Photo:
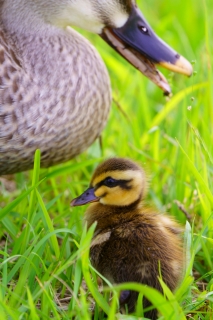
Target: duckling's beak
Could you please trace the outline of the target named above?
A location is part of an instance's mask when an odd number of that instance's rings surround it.
[[[78,197],[72,200],[71,202],[71,206],[80,206],[88,203],[95,202],[99,201],[99,198],[95,196],[94,191],[95,191],[94,188],[91,187],[89,188]]]
[[[171,90],[164,76],[156,70],[155,65],[156,63],[172,71],[184,74],[185,75],[190,76],[193,70],[191,64],[183,57],[178,54],[158,37],[153,31],[138,8],[133,5],[129,18],[123,27],[119,28],[114,28],[104,27],[101,37],[121,55],[135,67],[140,70],[143,74],[149,78],[163,90],[165,94],[169,94]]]

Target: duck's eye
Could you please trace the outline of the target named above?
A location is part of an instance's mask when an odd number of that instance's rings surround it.
[[[145,34],[148,34],[148,28],[144,26],[141,26],[139,27],[141,31]]]
[[[111,188],[117,186],[118,184],[118,180],[116,180],[110,177],[107,177],[104,181],[104,185]]]

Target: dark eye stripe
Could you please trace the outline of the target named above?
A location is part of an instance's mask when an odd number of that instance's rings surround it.
[[[118,186],[120,186],[120,188],[128,190],[132,187],[127,184],[132,181],[132,179],[126,180],[121,180],[123,179],[117,180],[110,177],[108,177],[98,183],[95,187],[96,191],[99,187],[103,186],[103,185],[108,187],[111,188]]]
[[[110,177],[108,177],[103,180],[103,185],[104,185],[111,188],[115,187],[119,185],[119,181]]]
[[[123,189],[130,190],[132,188],[131,185],[128,185],[130,181],[131,183],[132,179],[129,180],[119,180],[120,182],[119,186]]]

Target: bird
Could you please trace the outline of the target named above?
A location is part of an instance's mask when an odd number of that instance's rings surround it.
[[[170,93],[170,87],[163,75],[156,69],[155,65],[159,64],[166,68],[189,76],[192,72],[192,67],[189,62],[166,44],[154,33],[133,0],[111,0],[107,1],[81,0],[0,0],[0,175],[24,171],[32,168],[35,150],[40,148],[41,154],[41,167],[49,167],[56,164],[67,161],[86,150],[100,135],[107,122],[111,104],[111,89],[109,76],[105,65],[98,53],[88,40],[75,31],[72,26],[82,28],[99,35],[131,64],[160,87],[166,95]]]
[[[185,262],[184,261],[184,252],[182,234],[182,227],[172,218],[167,215],[158,212],[144,203],[144,199],[147,192],[148,186],[147,178],[144,170],[136,163],[129,159],[123,158],[109,158],[99,165],[96,169],[93,175],[88,189],[81,195],[70,202],[72,207],[79,206],[91,203],[85,213],[84,220],[88,228],[95,222],[97,223],[90,247],[90,256],[91,262],[98,272],[113,284],[119,284],[127,282],[134,282],[143,284],[155,288],[162,293],[162,288],[158,279],[161,276],[164,282],[173,292],[180,283],[183,276]],[[120,294],[120,304],[121,310],[127,306],[129,313],[134,312],[138,296],[138,292],[126,290]],[[153,308],[152,310],[145,311],[144,316],[150,319],[157,319],[157,310]],[[143,299],[143,304],[144,310],[152,305],[147,299]]]

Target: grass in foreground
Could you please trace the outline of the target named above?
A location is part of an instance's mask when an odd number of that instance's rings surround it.
[[[34,171],[27,173],[23,173],[0,179],[0,221],[1,225],[0,236],[1,277],[0,292],[0,319],[72,319],[91,319],[91,308],[94,313],[94,319],[103,319],[103,309],[110,319],[116,319],[118,294],[124,287],[140,291],[140,300],[146,294],[161,312],[163,319],[212,319],[213,293],[213,242],[212,238],[213,230],[213,144],[213,101],[212,42],[211,38],[213,6],[210,0],[197,3],[177,1],[158,2],[154,0],[150,0],[149,4],[141,3],[142,10],[158,34],[190,60],[196,60],[194,66],[196,72],[192,78],[186,79],[181,76],[167,73],[173,90],[173,97],[167,102],[158,89],[128,65],[96,37],[87,34],[101,53],[109,69],[112,81],[114,101],[109,121],[103,133],[103,150],[97,142],[76,159],[48,170],[39,170],[39,153],[36,154]],[[146,170],[150,177],[150,189],[147,200],[160,211],[169,213],[185,226],[185,243],[187,250],[188,268],[183,281],[174,295],[165,288],[164,296],[150,288],[145,288],[141,285],[127,284],[108,289],[104,288],[102,295],[99,291],[97,275],[90,265],[88,260],[89,246],[93,231],[86,232],[82,225],[82,219],[85,208],[70,209],[70,200],[84,190],[95,167],[102,159],[114,155],[129,157],[139,162]],[[118,315],[119,319],[132,319],[142,317],[143,311],[139,302],[134,316]],[[184,6],[184,11],[178,12],[180,6]],[[112,297],[109,305],[109,290]]]

